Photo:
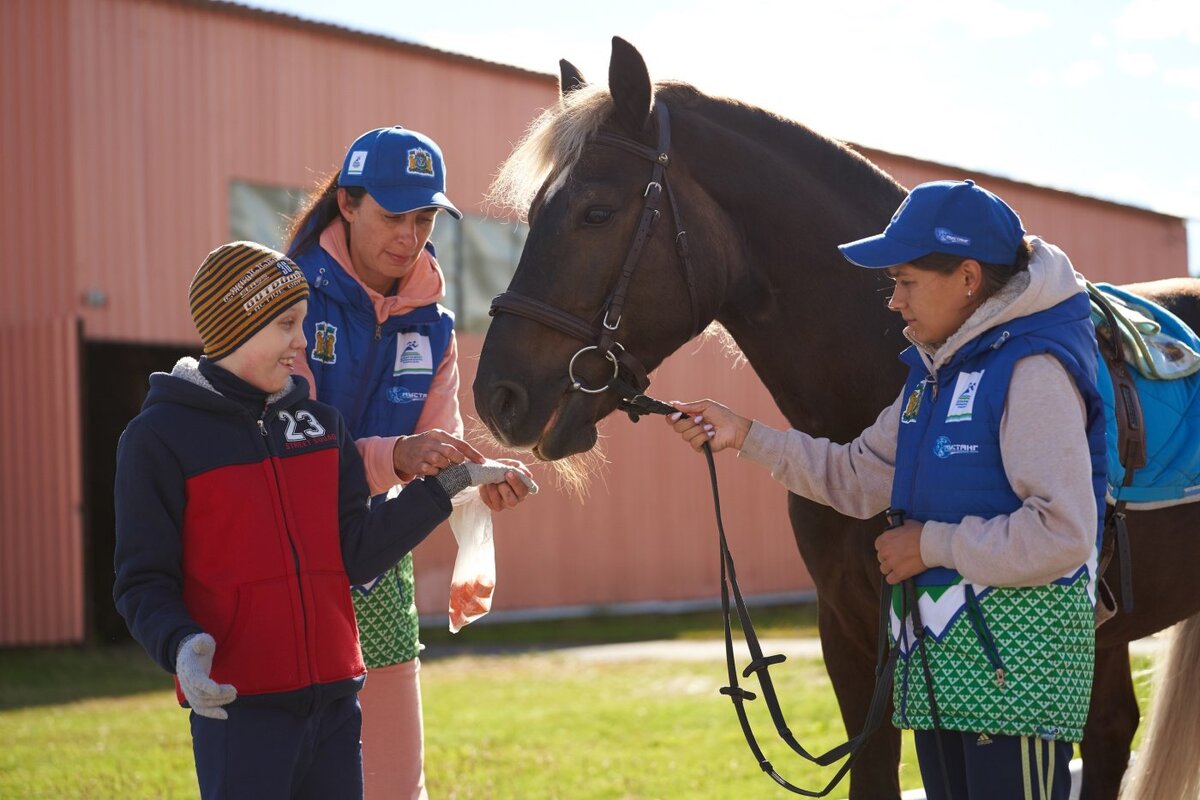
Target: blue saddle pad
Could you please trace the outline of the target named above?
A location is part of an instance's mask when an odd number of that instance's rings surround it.
[[[1115,500],[1124,500],[1131,504],[1170,505],[1200,500],[1200,373],[1174,380],[1150,380],[1131,367],[1130,372],[1138,391],[1146,429],[1147,464],[1134,471],[1133,483],[1123,488],[1125,472],[1117,452],[1118,433],[1114,410],[1115,406],[1112,382],[1106,363],[1101,358],[1098,387],[1106,409],[1106,428],[1109,495]],[[1200,351],[1200,339],[1177,317],[1162,307],[1106,284],[1100,284],[1101,290],[1142,307],[1170,333]]]

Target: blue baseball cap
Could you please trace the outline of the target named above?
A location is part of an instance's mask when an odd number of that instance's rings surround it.
[[[841,245],[839,249],[847,260],[859,266],[870,268],[886,268],[909,262],[935,252],[960,256],[991,264],[1006,265],[1014,263],[1025,232],[1019,215],[999,197],[971,181],[930,181],[915,187],[897,210],[883,233]]]
[[[442,152],[432,139],[420,133],[397,126],[386,128],[377,128],[361,135],[347,151],[338,180],[338,186],[361,186],[387,211],[398,214],[430,207],[443,208],[458,220],[463,216],[445,194],[446,173]]]

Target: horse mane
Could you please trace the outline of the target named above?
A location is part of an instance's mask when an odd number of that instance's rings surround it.
[[[487,195],[488,203],[524,215],[542,186],[551,175],[556,175],[551,191],[562,184],[579,158],[587,141],[611,114],[614,106],[607,86],[589,84],[570,92],[557,104],[546,109],[531,122],[526,132],[502,165]]]
[[[614,111],[613,101],[607,86],[589,84],[571,92],[536,117],[500,168],[487,194],[487,203],[524,216],[540,190],[553,175],[546,193],[552,193],[564,183],[580,157],[588,141]],[[778,136],[762,137],[759,147],[786,137],[788,156],[795,158],[798,144],[811,153],[810,164],[828,166],[838,170],[837,181],[844,182],[849,176],[846,171],[848,166],[865,188],[882,180],[899,188],[895,180],[846,144],[820,134],[800,123],[735,99],[706,95],[687,83],[663,80],[655,85],[655,93],[680,108],[704,105],[712,109],[711,118],[733,128],[745,129],[747,115],[776,130]]]

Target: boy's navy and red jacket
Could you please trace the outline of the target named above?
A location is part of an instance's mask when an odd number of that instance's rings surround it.
[[[134,637],[163,668],[173,673],[179,644],[188,635],[206,631],[217,641],[211,678],[236,687],[240,702],[286,702],[318,687],[325,697],[357,692],[365,675],[349,588],[385,572],[448,517],[452,503],[437,481],[414,480],[394,499],[371,508],[360,457],[337,409],[309,399],[306,381],[296,377],[281,394],[268,396],[208,360],[182,359],[171,374],[155,373],[141,412],[119,439],[115,493],[117,531],[114,598]]]

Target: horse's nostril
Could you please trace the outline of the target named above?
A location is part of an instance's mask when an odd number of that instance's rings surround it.
[[[492,419],[500,429],[505,430],[511,429],[518,420],[525,415],[528,408],[528,396],[523,386],[517,383],[509,381],[499,381],[494,386],[492,390],[489,403]]]

